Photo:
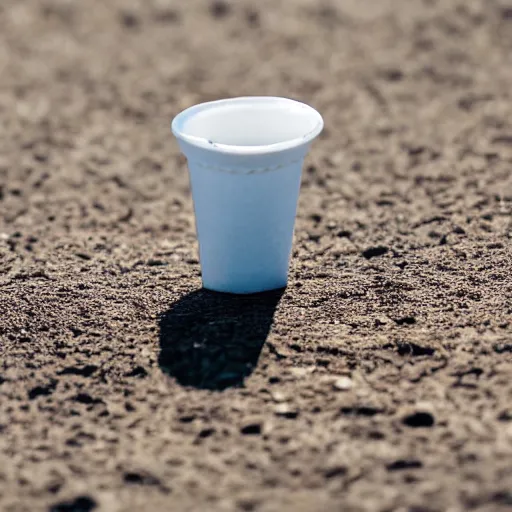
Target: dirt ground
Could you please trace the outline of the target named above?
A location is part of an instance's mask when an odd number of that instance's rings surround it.
[[[499,511],[512,509],[512,3],[504,0],[241,0],[223,1],[118,0],[0,0],[0,510],[4,512],[177,511],[426,512]],[[202,291],[186,163],[170,133],[170,119],[182,109],[200,101],[243,95],[280,95],[309,102],[325,116],[326,130],[313,146],[305,167],[289,286],[284,291],[240,298]]]

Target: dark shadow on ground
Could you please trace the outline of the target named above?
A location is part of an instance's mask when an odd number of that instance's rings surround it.
[[[159,366],[164,372],[173,377],[182,385],[203,389],[222,390],[230,387],[242,385],[245,378],[254,371],[271,327],[275,310],[283,294],[284,289],[252,295],[232,295],[213,292],[202,289],[188,294],[180,299],[166,312],[160,316],[160,345]]]

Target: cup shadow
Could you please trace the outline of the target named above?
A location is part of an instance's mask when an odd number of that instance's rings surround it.
[[[260,354],[271,328],[275,311],[284,292],[283,289],[251,295],[232,295],[200,289],[186,295],[180,299],[167,311],[161,315],[159,325],[160,351],[158,361],[160,368],[182,385],[202,389],[219,390],[242,385],[244,381],[256,368]]]

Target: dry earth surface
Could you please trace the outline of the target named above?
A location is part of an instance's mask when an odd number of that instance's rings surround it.
[[[512,2],[501,0],[233,0],[229,2],[145,0],[2,0],[0,4],[0,510],[65,512],[165,510],[188,511],[247,511],[442,512],[511,510],[512,500]],[[170,134],[169,122],[181,109],[203,100],[250,94],[289,96],[311,103],[325,116],[326,128],[306,161],[289,286],[284,292],[241,298],[202,292],[186,164]]]

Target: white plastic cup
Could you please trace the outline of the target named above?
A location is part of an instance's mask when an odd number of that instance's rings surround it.
[[[188,108],[175,117],[172,123],[172,131],[188,161],[196,221],[203,285],[205,289],[238,294],[248,294],[286,287],[303,162],[311,143],[323,129],[323,120],[320,114],[310,106],[290,99],[275,97],[241,97],[204,103]]]

